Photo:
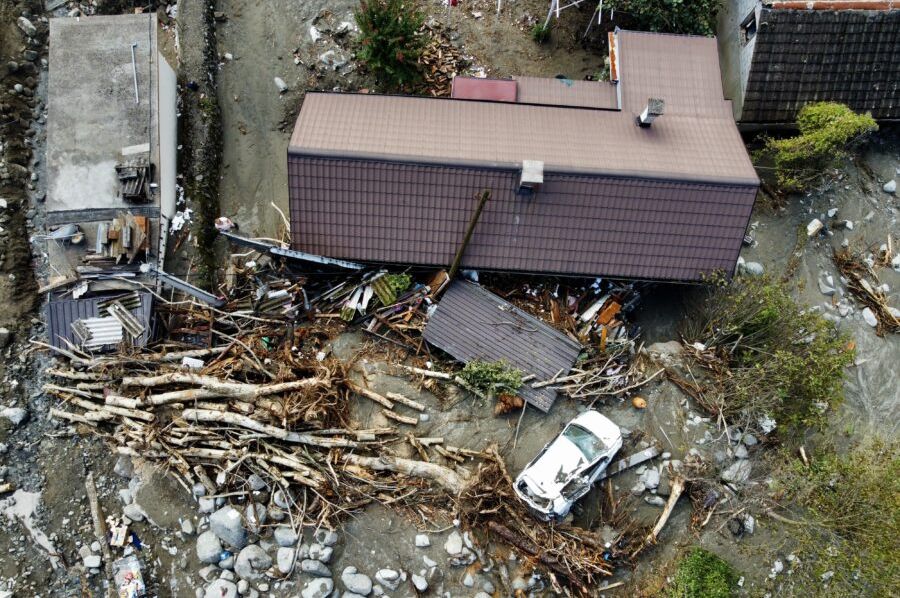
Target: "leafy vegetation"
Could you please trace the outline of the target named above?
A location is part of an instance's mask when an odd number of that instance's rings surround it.
[[[709,36],[715,33],[717,15],[723,0],[608,0],[602,4],[604,11],[613,10],[615,22],[625,28],[644,31],[704,35]]]
[[[467,383],[485,394],[499,394],[503,393],[515,395],[523,383],[522,378],[522,372],[503,361],[491,362],[474,360],[467,363],[459,375]]]
[[[821,424],[824,413],[843,400],[843,370],[852,363],[854,354],[852,342],[819,314],[796,303],[785,285],[765,277],[751,279],[740,277],[730,282],[718,278],[682,334],[689,343],[699,343],[713,352],[703,351],[699,361],[716,381],[702,390],[698,399],[708,410],[732,420],[743,416],[746,425],[753,425],[762,418],[770,418],[789,427]]]
[[[728,598],[731,594],[731,589],[736,582],[737,577],[731,566],[727,562],[716,555],[702,548],[694,547],[680,561],[672,583],[668,590],[667,595],[671,598]]]
[[[392,90],[398,90],[405,86],[417,82],[422,76],[418,60],[426,44],[426,38],[419,32],[425,17],[417,5],[401,0],[361,0],[354,15],[360,30],[360,45],[357,56],[377,78],[381,84]]]
[[[896,440],[888,441],[874,439],[846,451],[820,450],[807,467],[792,455],[785,463],[778,478],[783,496],[806,510],[806,520],[797,526],[794,534],[799,543],[798,555],[805,562],[792,573],[798,595],[865,596],[886,596],[895,594],[900,574],[900,552],[897,548],[897,538],[900,533],[900,443]]]
[[[806,104],[800,111],[797,120],[799,135],[780,139],[767,138],[764,147],[755,154],[759,160],[772,159],[778,186],[784,192],[797,192],[803,190],[820,177],[823,171],[833,167],[846,157],[856,145],[869,134],[877,130],[878,126],[869,113],[857,114],[845,105],[831,102]]]
[[[549,22],[546,26],[539,22],[532,27],[531,32],[532,39],[537,43],[546,43],[550,38],[551,26],[550,28]]]

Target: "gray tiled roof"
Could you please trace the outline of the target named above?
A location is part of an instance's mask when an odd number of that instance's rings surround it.
[[[878,11],[845,10],[841,11],[817,10],[792,10],[763,8],[759,20],[751,68],[744,97],[741,121],[765,123],[793,122],[798,111],[807,103],[819,101],[834,101],[844,103],[857,111],[869,111],[878,119],[900,119],[900,10]]]
[[[453,282],[448,288],[426,326],[423,336],[427,341],[463,363],[474,360],[489,361],[502,360],[525,373],[535,375],[533,382],[548,380],[558,373],[568,374],[581,350],[581,345],[564,334],[530,315],[476,284],[463,280]],[[545,412],[551,408],[557,393],[550,386],[534,389],[527,382],[519,389],[519,395],[534,406]]]

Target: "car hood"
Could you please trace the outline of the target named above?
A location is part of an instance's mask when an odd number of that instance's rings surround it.
[[[581,471],[587,464],[581,451],[570,441],[562,437],[558,437],[537,460],[524,470],[520,478],[527,483],[533,494],[552,500],[560,495],[561,490],[574,474]]]

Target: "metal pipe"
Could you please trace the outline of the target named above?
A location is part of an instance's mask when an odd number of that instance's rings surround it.
[[[134,87],[135,99],[135,104],[139,104],[139,100],[138,81],[137,77],[136,64],[135,49],[137,46],[137,42],[131,44],[131,52],[133,72]]]

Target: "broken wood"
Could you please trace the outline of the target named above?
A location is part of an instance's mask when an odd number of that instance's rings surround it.
[[[418,418],[405,416],[399,414],[391,410],[387,409],[381,409],[382,413],[388,418],[401,423],[409,425],[418,425]]]
[[[655,526],[645,538],[641,545],[632,553],[632,559],[648,546],[655,544],[659,534],[662,530],[670,517],[678,500],[685,488],[685,480],[680,477],[674,477],[671,482],[671,487],[670,494],[662,512]]]
[[[234,413],[194,409],[185,409],[180,416],[189,423],[224,423],[248,429],[286,442],[303,444],[326,448],[356,448],[358,443],[344,439],[323,437],[302,433],[290,431],[254,420],[249,417]]]
[[[94,535],[96,540],[101,546],[105,572],[107,579],[113,579],[112,566],[112,556],[107,539],[107,530],[104,516],[100,506],[97,492],[92,473],[87,471],[85,482],[85,489],[89,504],[92,519]],[[107,592],[108,596],[115,597],[116,593],[111,584]]]
[[[386,398],[421,412],[425,412],[425,406],[417,401],[408,398],[401,394],[392,392],[385,393]]]
[[[352,454],[345,454],[340,457],[347,463],[376,471],[389,471],[411,476],[430,480],[438,484],[448,491],[455,495],[463,490],[468,479],[456,471],[443,466],[432,463],[407,459],[385,455],[381,455],[377,457],[369,457]]]
[[[393,409],[393,403],[383,396],[375,392],[360,386],[347,380],[346,384],[348,388],[357,394],[380,404],[388,409]]]

